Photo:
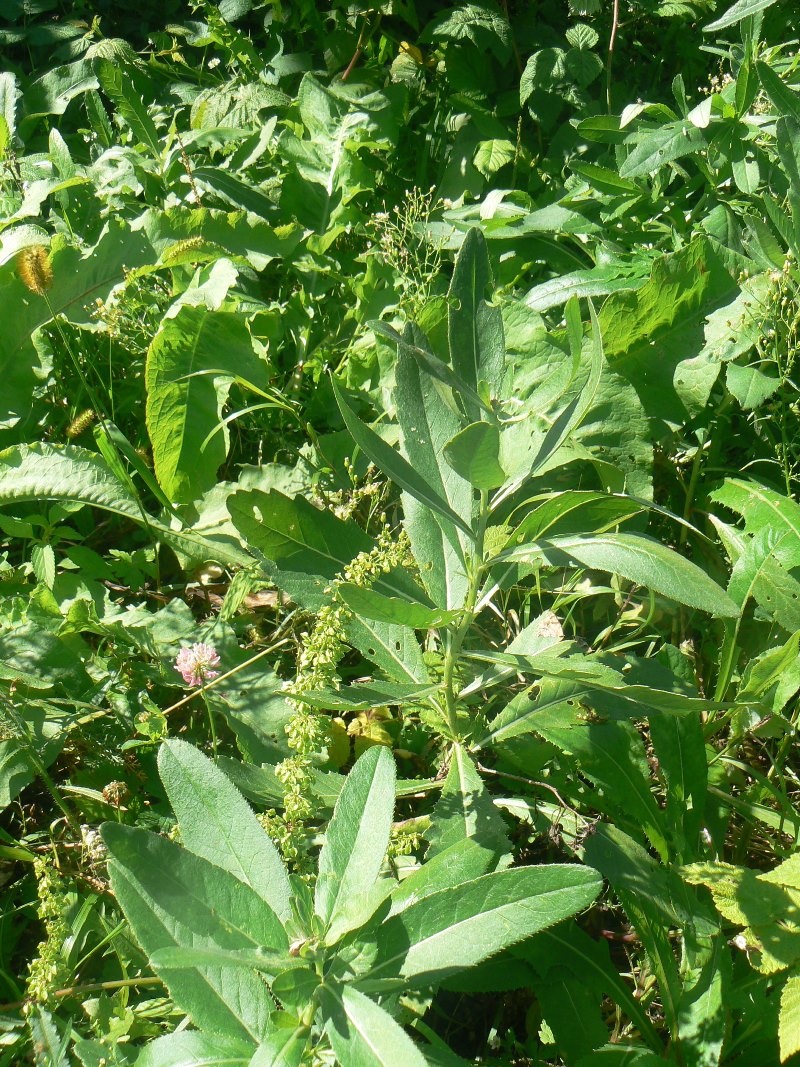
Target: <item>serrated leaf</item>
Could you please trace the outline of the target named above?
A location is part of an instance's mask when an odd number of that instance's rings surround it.
[[[146,145],[155,161],[160,162],[162,153],[160,139],[154,123],[135,88],[129,72],[114,63],[109,59],[99,58],[94,61],[94,67],[100,86],[113,103],[140,143]]]
[[[800,1050],[800,974],[793,974],[787,980],[781,993],[779,1021],[779,1041],[781,1062],[785,1062],[790,1057]]]
[[[578,912],[594,900],[601,887],[601,879],[591,868],[572,865],[543,865],[489,874],[461,886],[435,893],[387,920],[376,930],[377,956],[364,986],[401,977],[426,985],[471,966],[509,946]]]
[[[488,179],[506,164],[514,160],[516,153],[516,147],[512,142],[506,139],[492,139],[480,143],[476,151],[473,162],[478,171]]]
[[[51,544],[36,544],[31,551],[31,565],[37,580],[52,591],[55,580],[56,568],[54,551]]]

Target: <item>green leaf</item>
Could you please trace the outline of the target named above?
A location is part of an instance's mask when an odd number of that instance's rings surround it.
[[[434,808],[431,828],[427,834],[430,845],[427,856],[431,859],[464,840],[473,840],[480,846],[499,855],[508,851],[509,845],[504,820],[495,807],[474,764],[463,747],[457,744],[453,746],[450,765],[441,795]]]
[[[160,139],[154,123],[147,111],[134,85],[130,70],[115,64],[111,60],[100,58],[95,61],[94,67],[100,86],[114,104],[116,109],[130,128],[137,140],[148,148],[154,160],[160,162],[162,155]]]
[[[467,522],[471,520],[473,507],[471,487],[443,459],[443,447],[461,428],[460,421],[426,377],[414,352],[419,345],[412,345],[416,335],[409,330],[398,346],[394,398],[402,434],[402,447],[406,459],[437,493]],[[407,492],[403,498],[404,522],[423,581],[431,596],[440,607],[455,609],[463,606],[468,584],[464,560],[464,548],[455,524],[435,513]]]
[[[436,691],[436,686],[423,686],[413,683],[391,682],[381,680],[369,683],[361,683],[336,689],[307,691],[292,697],[312,706],[330,710],[353,711],[367,710],[389,704],[403,705],[409,703],[416,703],[422,698]]]
[[[700,131],[689,120],[684,120],[665,124],[654,129],[642,129],[632,136],[635,146],[620,168],[619,174],[623,178],[632,178],[652,175],[662,166],[686,155],[697,153],[704,146],[705,141]]]
[[[408,462],[395,450],[366,425],[359,420],[345,399],[333,377],[332,387],[345,424],[352,438],[359,447],[391,480],[418,500],[453,523],[470,537],[474,536],[469,526]]]
[[[374,746],[362,754],[348,775],[328,826],[319,860],[319,872],[315,889],[315,911],[327,929],[335,928],[339,936],[358,922],[364,901],[368,899],[385,857],[393,815],[395,791],[395,765],[391,753],[382,746]]]
[[[283,922],[291,916],[290,900],[291,890],[285,868],[271,840],[240,793],[221,770],[195,747],[180,739],[170,739],[161,746],[158,758],[159,773],[178,821],[184,846],[190,851],[227,871],[262,897]]]
[[[147,405],[146,410],[147,427],[152,445],[156,476],[166,495],[176,503],[189,503],[216,484],[217,470],[226,458],[228,440],[227,429],[211,438],[203,450],[203,443],[220,421],[224,403],[233,380],[240,376],[257,383],[264,380],[264,367],[254,355],[250,335],[241,317],[231,312],[211,312],[202,306],[183,305],[174,317],[165,319],[149,347],[146,368]]]
[[[798,547],[791,533],[779,533],[765,526],[751,537],[745,540],[743,550],[733,566],[727,592],[743,611],[752,597],[768,616],[790,632],[800,629],[800,584],[781,562],[781,555],[788,557],[787,561],[791,566]]]
[[[237,491],[227,499],[227,506],[234,525],[247,543],[263,557],[265,569],[274,582],[304,608],[317,609],[329,598],[325,591],[332,580],[338,576],[357,554],[370,551],[374,546],[373,541],[353,520],[340,520],[328,509],[318,509],[300,495],[291,498],[275,490],[266,493],[260,490]],[[396,587],[390,575],[375,582],[375,587],[385,594],[402,595],[402,587]]]
[[[544,563],[550,566],[577,566],[608,571],[688,606],[723,617],[737,617],[739,609],[732,599],[699,567],[660,543],[642,534],[609,534],[585,536],[559,537],[525,546],[519,546],[502,553],[496,558],[496,562]]]
[[[498,487],[506,481],[506,474],[500,463],[500,433],[498,427],[493,423],[482,421],[471,423],[444,445],[444,455],[451,468],[474,487],[483,490],[490,490]]]
[[[663,816],[652,794],[649,767],[643,744],[635,727],[626,721],[587,724],[579,720],[580,708],[568,705],[552,710],[544,710],[535,718],[535,730],[542,738],[573,757],[582,774],[595,784],[597,791],[592,798],[599,809],[611,813],[622,824],[632,825],[634,834],[641,829],[665,862],[668,853]]]
[[[395,623],[415,629],[427,629],[446,626],[459,616],[459,612],[429,607],[425,604],[395,597],[387,597],[370,588],[366,588],[349,583],[337,584],[337,595],[341,598],[351,611],[360,617],[386,623]]]
[[[207,189],[236,208],[243,209],[261,220],[272,218],[275,214],[276,204],[248,182],[219,167],[200,166],[192,169],[192,179],[203,189]]]
[[[433,894],[387,920],[376,930],[377,956],[363,987],[373,987],[373,983],[399,978],[414,979],[414,984],[429,984],[478,963],[497,952],[580,911],[594,900],[601,887],[601,879],[591,868],[573,865],[542,865],[488,874],[464,885]]]
[[[22,101],[24,113],[25,125],[31,120],[43,115],[62,115],[73,98],[97,88],[98,83],[91,60],[79,59],[73,62],[53,67],[27,84]]]
[[[284,1011],[273,1013],[274,1030],[254,1054],[248,1067],[301,1067],[309,1036],[309,1028]]]
[[[170,1033],[151,1042],[142,1050],[136,1060],[136,1067],[248,1067],[253,1053],[253,1046],[238,1039],[185,1030],[180,1032]]]
[[[492,139],[480,142],[473,160],[474,165],[484,177],[489,178],[505,165],[514,160],[516,153],[516,148],[513,142],[506,139]]]
[[[492,282],[491,272],[485,239],[481,230],[474,226],[468,231],[457,257],[449,292],[448,332],[449,348],[454,369],[472,389],[478,391],[479,382],[485,382],[496,395],[502,381],[505,359],[505,348],[501,310],[485,303],[485,295]],[[467,409],[473,419],[479,415],[472,404],[468,404]]]
[[[326,1019],[325,1028],[339,1063],[353,1067],[427,1067],[427,1062],[422,1053],[396,1021],[381,1007],[350,985],[338,986],[332,983],[321,986],[320,1003]]]
[[[39,328],[61,314],[70,321],[81,324],[91,324],[91,312],[96,300],[105,300],[113,287],[124,280],[126,270],[154,260],[153,250],[143,234],[132,232],[126,223],[114,219],[105,226],[95,244],[83,251],[73,246],[65,246],[59,237],[51,243],[50,262],[53,272],[53,282],[46,299],[29,291],[17,274],[14,261],[0,267],[0,312],[4,320],[3,344],[0,348],[0,372],[4,385],[0,406],[0,425],[11,424],[30,415],[32,392],[37,379],[34,369],[41,375],[40,358],[33,342],[33,336]]]
[[[283,954],[262,949],[250,950],[237,950],[214,948],[195,948],[172,947],[155,950],[151,955],[151,964],[158,969],[181,969],[225,966],[258,971],[270,976],[290,970],[307,966],[302,960],[290,958]]]
[[[406,877],[390,894],[391,903],[388,918],[427,896],[475,879],[487,873],[497,865],[498,854],[495,849],[485,847],[478,843],[474,835],[457,839],[454,844],[432,856],[429,852],[424,863],[415,871]]]
[[[227,872],[167,840],[149,832],[124,825],[107,823],[102,829],[103,839],[110,852],[109,869],[114,893],[143,949],[150,955],[167,948],[244,950],[254,952],[261,947],[288,953],[288,939],[277,916],[255,892]],[[218,965],[164,970],[160,971],[176,1004],[211,1032],[260,1041],[266,1036],[272,1004],[262,980],[252,971]]]
[[[793,974],[787,980],[781,993],[779,1023],[779,1041],[781,1062],[785,1062],[790,1057],[800,1050],[800,974]]]
[[[697,416],[705,406],[720,369],[719,362],[702,353],[705,338],[703,319],[714,308],[731,300],[737,291],[737,286],[720,257],[706,238],[697,238],[681,250],[656,261],[649,280],[639,291],[614,294],[607,299],[599,315],[605,354],[613,370],[632,384],[659,435],[663,425],[681,426],[689,416]]]
[[[759,60],[756,65],[760,81],[765,91],[781,117],[787,117],[800,122],[800,93],[790,89],[768,64]]]
[[[21,791],[34,780],[34,772],[21,741],[15,738],[0,741],[0,811],[4,810]]]
[[[422,650],[414,632],[410,627],[392,623],[379,622],[366,617],[350,616],[344,624],[344,633],[347,641],[360,651],[366,658],[380,666],[389,679],[400,682],[411,682],[423,687],[431,680],[423,658]]]
[[[713,22],[703,27],[703,32],[709,33],[721,30],[770,7],[777,0],[738,0],[728,10],[725,14]]]
[[[61,1035],[51,1012],[39,1005],[34,1005],[28,1020],[28,1025],[33,1039],[34,1061],[37,1067],[70,1067],[70,1062],[66,1052],[69,1044],[69,1033]]]
[[[547,980],[550,970],[562,975],[565,969],[575,978],[597,992],[610,995],[629,1017],[651,1048],[662,1051],[662,1040],[643,1007],[620,976],[610,956],[608,944],[602,941],[595,941],[573,921],[543,932],[513,950],[513,955],[529,960],[532,966]]]
[[[615,292],[640,289],[646,282],[644,277],[628,276],[621,277],[614,268],[596,268],[589,270],[577,271],[557,277],[536,286],[528,292],[524,298],[526,304],[533,309],[540,312],[565,304],[573,295],[580,298],[610,295]]]
[[[156,518],[144,514],[127,487],[114,477],[102,457],[79,446],[58,446],[45,443],[15,446],[0,452],[0,504],[51,501],[78,503],[97,507],[144,525],[155,537],[200,562],[211,560],[245,566],[252,563],[252,557],[232,544],[210,538],[189,530],[172,529]]]

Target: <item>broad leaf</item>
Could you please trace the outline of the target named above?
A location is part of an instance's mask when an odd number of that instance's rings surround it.
[[[149,1043],[136,1059],[136,1067],[247,1067],[251,1061],[253,1046],[234,1038],[206,1034],[199,1031],[184,1031],[168,1034]]]
[[[254,354],[249,333],[240,316],[230,312],[210,312],[205,307],[183,305],[175,316],[164,320],[148,351],[146,374],[147,399],[146,416],[157,479],[166,494],[173,502],[189,503],[215,484],[217,471],[227,455],[227,429],[206,440],[220,422],[224,403],[233,380],[239,377],[258,383],[264,381],[264,369]]]
[[[162,746],[158,759],[159,772],[180,827],[182,842],[190,851],[229,872],[260,895],[283,922],[290,917],[290,885],[284,866],[272,842],[244,799],[223,772],[196,748],[181,740],[171,739]]]
[[[107,823],[103,828],[103,839],[110,852],[109,871],[114,892],[142,948],[150,955],[167,948],[214,948],[254,950],[263,947],[288,952],[288,939],[276,915],[255,892],[228,873],[160,836],[129,826]],[[161,970],[175,1003],[211,1032],[260,1040],[267,1034],[271,1003],[261,979],[253,972],[219,965]]]
[[[490,490],[498,487],[506,481],[506,474],[500,463],[500,433],[498,427],[492,423],[481,421],[471,424],[463,429],[444,446],[444,456],[451,468],[474,487],[481,490]]]

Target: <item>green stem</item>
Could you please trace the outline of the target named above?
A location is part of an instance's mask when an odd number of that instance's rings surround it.
[[[445,701],[445,713],[451,736],[455,740],[459,735],[457,707],[458,703],[456,668],[465,640],[477,614],[475,610],[484,569],[485,534],[489,516],[488,491],[482,490],[480,496],[480,502],[476,533],[474,553],[468,562],[469,582],[461,619],[455,630],[449,633],[445,650],[443,674],[443,686]]]

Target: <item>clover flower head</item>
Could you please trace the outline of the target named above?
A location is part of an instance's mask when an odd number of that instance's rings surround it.
[[[189,647],[183,647],[178,654],[174,665],[176,670],[180,672],[186,684],[193,686],[200,686],[206,681],[217,677],[219,672],[213,669],[220,663],[220,658],[215,648],[207,643],[199,642]]]

